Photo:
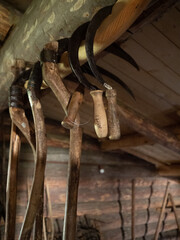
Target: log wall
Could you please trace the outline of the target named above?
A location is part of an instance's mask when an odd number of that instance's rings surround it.
[[[158,177],[154,168],[151,164],[135,159],[129,157],[125,159],[116,153],[107,154],[89,151],[84,151],[82,156],[81,167],[81,175],[78,202],[78,235],[82,234],[82,226],[86,225],[86,228],[95,228],[103,240],[114,239],[131,239],[131,221],[132,181],[135,181],[135,237],[138,239],[153,239],[162,202],[167,182],[170,181],[170,191],[174,198],[176,204],[180,205],[180,185],[178,179],[170,179]],[[65,197],[68,154],[68,149],[62,149],[49,147],[46,172],[45,193],[45,203],[44,212],[47,237],[51,235],[53,230],[55,235],[54,239],[61,239],[64,210]],[[21,153],[19,168],[19,177],[17,207],[17,236],[21,225],[30,190],[33,171],[33,159],[31,150],[24,144]],[[164,238],[167,231],[173,230],[170,235],[176,237],[176,224],[173,212],[168,208],[164,226],[161,228]],[[180,218],[180,210],[178,212]]]

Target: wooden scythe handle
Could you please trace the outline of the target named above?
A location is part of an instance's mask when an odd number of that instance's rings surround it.
[[[120,138],[120,125],[118,113],[117,106],[117,97],[116,99],[117,94],[115,89],[109,89],[107,90],[106,91],[106,96],[108,104],[107,115],[108,120],[109,138],[111,140],[116,140]]]
[[[94,125],[95,131],[99,139],[100,138],[105,138],[107,136],[108,132],[107,118],[104,106],[102,94],[103,94],[103,91],[101,90],[94,90],[90,92],[90,93],[93,99],[94,105]]]
[[[81,92],[77,91],[75,91],[72,96],[69,104],[67,112],[67,116],[64,119],[61,124],[62,124],[62,126],[68,129],[70,129],[74,127],[75,120],[78,112],[79,110],[80,105],[82,104],[83,98],[83,94]]]
[[[63,232],[63,240],[74,240],[76,237],[76,224],[77,202],[78,191],[80,164],[81,151],[82,137],[82,131],[79,125],[80,121],[79,114],[77,113],[75,120],[76,123],[70,131],[70,158],[68,164],[68,180],[66,201],[65,208],[65,212]],[[43,79],[46,81],[53,91],[63,108],[65,113],[67,114],[67,108],[70,98],[70,94],[64,85],[61,79],[57,64],[52,63],[48,62],[44,62],[42,69],[43,75]]]
[[[6,240],[11,239],[15,239],[15,231],[16,213],[16,209],[17,189],[17,185],[18,165],[18,160],[20,151],[21,141],[19,134],[19,131],[16,126],[12,120],[11,131],[10,144],[9,157],[8,170],[7,181],[6,208],[5,230],[5,235],[4,239]]]

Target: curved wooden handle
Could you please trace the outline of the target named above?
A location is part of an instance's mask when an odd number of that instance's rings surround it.
[[[94,125],[95,131],[99,139],[100,138],[105,138],[107,136],[108,132],[107,118],[105,110],[102,96],[103,92],[102,90],[93,90],[95,91],[91,91],[90,93],[93,99],[94,105]]]
[[[117,94],[115,89],[108,89],[110,90],[106,90],[106,96],[108,104],[107,116],[108,120],[109,138],[111,140],[115,140],[119,139],[121,134],[120,133],[120,125],[118,113],[117,108],[117,100],[116,98]]]
[[[74,127],[74,124],[77,114],[79,110],[80,105],[82,104],[83,98],[83,93],[76,91],[75,91],[72,96],[68,107],[67,115],[64,119],[61,124],[62,124],[62,126],[68,129],[70,129]]]

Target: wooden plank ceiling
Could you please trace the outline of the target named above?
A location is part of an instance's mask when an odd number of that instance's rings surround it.
[[[125,104],[144,116],[160,127],[166,127],[179,124],[180,112],[180,24],[180,4],[176,3],[173,7],[168,9],[163,15],[156,20],[143,26],[143,27],[129,37],[128,40],[121,43],[121,38],[119,41],[120,46],[131,55],[137,62],[141,70],[138,71],[124,61],[111,54],[103,53],[98,57],[97,64],[113,73],[123,80],[132,90],[136,98],[136,102],[116,83],[109,79],[105,79],[118,91],[118,101],[123,101]],[[151,162],[155,160],[168,164],[176,163],[180,161],[180,155],[158,144],[152,143],[143,143],[135,144],[130,137],[128,147],[122,149]],[[81,108],[81,122],[85,133],[96,138],[93,126],[93,111],[92,100],[87,90],[85,96],[85,100]],[[52,93],[48,93],[42,100],[44,111],[46,117],[58,120],[63,120],[64,115],[62,110]],[[128,135],[133,136],[133,131],[121,118],[121,129],[123,137]],[[66,81],[67,87],[73,88],[73,83]],[[120,145],[116,150],[121,149]],[[107,150],[104,146],[102,150]]]

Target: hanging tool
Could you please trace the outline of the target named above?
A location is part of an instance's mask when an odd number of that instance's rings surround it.
[[[85,88],[86,87],[92,91],[90,93],[93,99],[94,105],[94,125],[96,133],[99,138],[103,138],[107,136],[108,133],[107,118],[105,110],[102,96],[103,92],[102,90],[98,90],[98,88],[90,83],[86,78],[81,69],[79,61],[78,54],[79,48],[82,41],[85,37],[85,35],[89,22],[87,22],[75,30],[71,37],[69,41],[68,54],[69,52],[69,60],[71,68],[73,72],[81,84],[83,84]]]
[[[43,185],[45,164],[46,158],[46,146],[45,129],[42,111],[40,103],[36,96],[38,87],[40,88],[40,85],[42,80],[40,72],[39,63],[36,63],[31,75],[31,79],[28,90],[29,99],[31,104],[34,119],[35,127],[35,131],[31,129],[24,110],[23,107],[23,100],[22,98],[23,94],[23,90],[25,82],[29,77],[32,69],[22,72],[16,82],[12,85],[11,90],[11,94],[10,98],[11,102],[10,109],[9,108],[11,118],[14,123],[20,130],[26,138],[30,145],[32,149],[35,161],[35,171],[31,193],[30,199],[27,207],[25,219],[20,233],[19,239],[29,239],[31,234],[32,229],[35,218],[39,211],[40,207],[40,200],[42,200]],[[37,217],[35,232],[35,239],[42,239],[40,226],[37,230],[37,225],[40,224]],[[16,93],[18,95],[18,99],[14,102]],[[36,140],[35,138],[35,134],[36,132]],[[38,81],[38,84],[35,82]]]
[[[112,87],[105,82],[97,68],[94,57],[93,50],[93,45],[96,32],[99,27],[104,19],[111,13],[113,5],[100,9],[95,15],[88,26],[88,28],[86,34],[85,45],[87,57],[88,62],[91,69],[91,70],[96,78],[108,91],[106,95],[107,96],[108,106],[108,117],[109,137],[110,139],[115,140],[119,139],[120,135],[120,127],[118,114],[117,109],[117,103],[115,90],[112,90]]]
[[[65,240],[76,240],[76,224],[77,204],[78,188],[79,180],[81,148],[82,140],[82,131],[80,127],[80,122],[79,113],[76,116],[74,127],[70,131],[70,156],[68,164],[68,181],[66,194],[65,215],[64,219],[63,238]],[[70,93],[68,92],[61,79],[57,64],[53,59],[48,62],[46,59],[43,59],[43,65],[42,70],[43,74],[43,78],[52,90],[60,103],[65,113],[67,114],[67,110],[70,99]],[[58,42],[53,42],[45,46],[44,51],[52,50],[57,54],[58,48]],[[61,46],[60,47],[61,50]]]
[[[19,133],[19,131],[13,122],[12,123],[11,127],[10,144],[9,153],[8,172],[7,179],[6,200],[6,209],[5,230],[5,234],[4,239],[6,240],[11,239],[15,239],[15,232],[16,214],[16,210],[17,190],[17,182],[18,166],[19,152],[20,154],[21,139]]]
[[[20,151],[21,141],[20,137],[20,133],[15,123],[16,119],[12,119],[11,129],[10,142],[9,156],[8,169],[7,177],[6,196],[6,209],[5,230],[5,234],[4,239],[7,240],[11,239],[15,239],[15,233],[16,213],[16,209],[17,191],[17,187],[18,165],[18,160]],[[14,84],[12,85],[10,89],[9,106],[10,113],[16,111],[16,109],[23,106],[23,100],[22,87],[18,80],[19,75],[23,69],[24,67],[24,63],[18,60],[17,59],[16,66],[16,80]]]
[[[36,62],[33,68],[29,79],[27,91],[30,104],[32,110],[35,130],[36,145],[35,150],[36,148],[35,157],[35,168],[30,198],[27,208],[23,224],[20,233],[19,240],[30,239],[31,233],[36,216],[42,203],[43,196],[44,178],[46,162],[47,149],[46,142],[46,133],[44,119],[41,104],[37,96],[41,86],[42,78],[40,62]],[[38,223],[41,227],[36,230],[36,239],[42,239],[42,218],[40,215],[40,219]]]

